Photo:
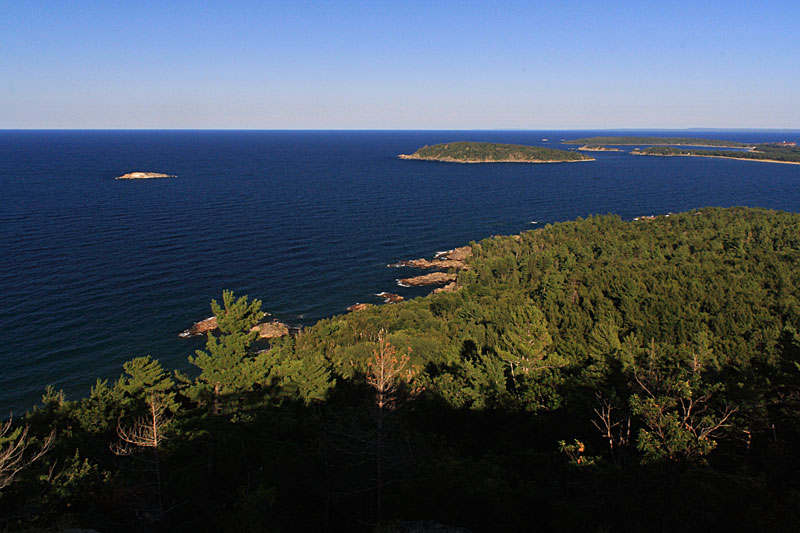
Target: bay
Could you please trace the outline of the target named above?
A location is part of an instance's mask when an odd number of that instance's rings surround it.
[[[389,290],[411,298],[427,291],[396,287],[395,280],[406,273],[385,266],[402,259],[423,257],[496,234],[509,234],[592,214],[616,213],[624,219],[709,206],[755,206],[800,212],[800,166],[723,159],[634,157],[624,152],[592,152],[597,161],[583,163],[466,165],[399,160],[396,156],[429,144],[463,140],[527,144],[563,148],[558,140],[600,135],[687,136],[749,142],[796,141],[800,134],[759,131],[222,131],[16,131],[0,131],[0,329],[0,413],[21,412],[36,403],[48,383],[65,391],[70,399],[86,395],[97,377],[116,379],[124,361],[149,353],[169,368],[187,369],[187,356],[203,345],[203,339],[179,339],[178,333],[210,314],[209,301],[228,289],[260,299],[265,310],[292,324],[307,325],[358,302],[379,303],[376,293]],[[118,181],[113,178],[131,171],[151,171],[177,175],[174,179]]]

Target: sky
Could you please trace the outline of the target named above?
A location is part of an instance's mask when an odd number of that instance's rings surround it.
[[[800,128],[800,4],[797,0],[761,2],[678,0],[656,2],[546,1],[312,1],[80,1],[0,0],[0,129],[34,128],[53,129],[435,129]]]

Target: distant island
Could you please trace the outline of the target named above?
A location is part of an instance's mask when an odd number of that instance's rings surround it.
[[[115,178],[119,180],[124,179],[143,179],[166,178],[172,178],[177,176],[159,173],[147,172],[131,172]]]
[[[580,151],[604,151],[617,152],[621,152],[622,150],[618,148],[613,148],[601,145],[589,144],[581,146],[577,149]]]
[[[506,162],[521,163],[545,163],[587,161],[594,159],[577,152],[532,146],[478,142],[454,142],[422,147],[410,155],[402,154],[398,156],[402,159],[465,163],[502,163]]]
[[[651,145],[721,147],[738,148],[752,148],[753,144],[746,144],[732,141],[700,138],[668,137],[648,137],[626,136],[597,136],[563,141],[564,144],[597,145]]]
[[[800,164],[800,148],[790,143],[777,143],[773,144],[759,144],[747,151],[709,150],[692,150],[680,149],[668,146],[655,146],[642,149],[636,149],[631,152],[632,155],[667,156],[680,156],[703,157],[734,159],[778,163]]]

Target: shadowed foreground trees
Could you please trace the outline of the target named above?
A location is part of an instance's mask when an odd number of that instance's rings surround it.
[[[132,359],[117,382],[97,381],[86,398],[70,402],[50,388],[39,405],[9,427],[15,443],[25,426],[30,459],[53,429],[58,434],[47,453],[17,473],[0,494],[0,530],[82,527],[106,531],[175,530],[270,531],[412,531],[422,523],[481,531],[691,531],[792,530],[800,520],[800,339],[800,215],[753,209],[703,209],[639,222],[625,222],[614,216],[592,217],[474,244],[468,270],[459,273],[459,290],[325,319],[294,337],[258,344],[249,331],[261,314],[260,302],[223,293],[223,304],[213,306],[222,327],[192,359],[200,374],[176,379],[149,357]],[[133,458],[112,453],[115,444],[135,453]]]

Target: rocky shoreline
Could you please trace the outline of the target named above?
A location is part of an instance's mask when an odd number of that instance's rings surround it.
[[[696,157],[713,158],[742,161],[748,161],[783,164],[800,165],[800,162],[769,159],[762,159],[738,157],[732,157],[715,155],[695,154],[685,154],[681,153],[671,154],[662,154],[646,153],[637,149],[636,149],[628,153],[631,155],[658,157]]]
[[[268,340],[285,336],[290,334],[289,326],[274,319],[273,321],[260,323],[254,326],[250,331],[257,331],[260,339]],[[183,338],[187,338],[201,335],[218,330],[217,318],[213,316],[195,323],[188,329],[178,335]]]
[[[456,281],[457,277],[457,273],[436,272],[408,278],[398,279],[397,282],[401,287],[414,287],[432,285],[448,284]]]
[[[594,161],[594,158],[570,160],[551,160],[529,159],[479,159],[465,160],[447,157],[423,157],[412,154],[398,154],[398,158],[407,160],[430,161],[450,163],[476,164],[493,163],[530,163],[534,164],[555,163],[570,163],[590,161]]]
[[[422,275],[398,279],[397,284],[403,287],[415,287],[433,285],[444,285],[442,287],[435,289],[433,293],[444,292],[449,292],[457,290],[457,271],[468,270],[467,259],[472,256],[472,249],[469,245],[442,252],[437,253],[433,260],[423,259],[425,258],[402,261],[388,266],[395,267],[408,267],[422,269],[446,269],[451,272],[434,272]]]
[[[457,271],[470,269],[467,261],[472,255],[472,246],[466,246],[439,252],[431,260],[423,258],[400,261],[387,267],[407,267],[421,269],[445,269],[449,272],[438,271],[416,276],[397,279],[397,285],[404,287],[418,287],[436,285],[441,285],[432,291],[435,294],[445,292],[453,292],[459,289],[457,281]],[[301,328],[289,326],[277,320],[257,324],[251,331],[258,331],[260,339],[268,340],[298,333]],[[218,330],[217,318],[213,316],[197,322],[179,334],[180,337],[186,338],[203,335]],[[384,291],[374,295],[384,300],[384,304],[393,304],[405,301],[404,296]],[[346,308],[346,312],[356,312],[375,307],[375,304],[358,302]]]
[[[617,148],[613,148],[605,146],[584,145],[576,149],[579,151],[602,152],[621,152],[624,150]]]

